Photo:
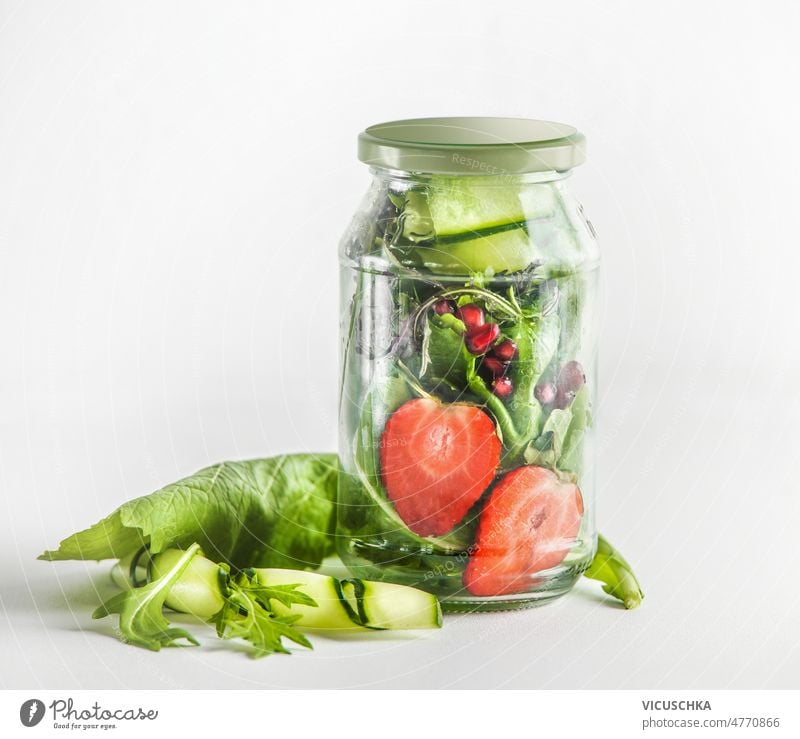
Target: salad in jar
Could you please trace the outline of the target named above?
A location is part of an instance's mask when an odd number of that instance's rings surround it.
[[[437,594],[447,610],[502,609],[536,604],[565,593],[591,562],[596,544],[593,513],[592,413],[597,344],[593,310],[598,254],[592,229],[565,184],[565,173],[550,170],[503,174],[412,172],[374,166],[372,187],[342,244],[342,367],[340,395],[340,465],[337,542],[340,557],[356,576],[413,585]]]

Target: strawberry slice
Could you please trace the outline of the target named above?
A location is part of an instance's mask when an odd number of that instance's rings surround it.
[[[389,418],[382,436],[380,453],[383,484],[399,515],[411,531],[421,536],[443,535],[453,529],[492,481],[500,458],[501,445],[490,417],[479,408],[464,404],[444,405],[432,399],[415,399],[405,403]]]
[[[579,488],[575,484],[561,482],[552,470],[536,466],[523,466],[506,474],[495,487],[481,515],[476,543],[476,550],[470,558],[464,576],[464,583],[471,594],[478,596],[495,596],[523,592],[535,585],[534,574],[556,566],[563,560],[573,545],[579,530],[583,511],[583,502]]]

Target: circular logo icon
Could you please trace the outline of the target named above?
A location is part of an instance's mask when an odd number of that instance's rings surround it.
[[[45,705],[40,699],[30,699],[23,702],[20,711],[20,719],[22,724],[27,727],[31,727],[35,726],[41,721],[44,716],[45,710]]]

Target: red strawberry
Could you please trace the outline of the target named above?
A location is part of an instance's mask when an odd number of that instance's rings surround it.
[[[538,466],[524,466],[507,473],[495,487],[481,515],[476,543],[476,550],[469,559],[463,580],[470,593],[477,596],[495,596],[523,592],[535,585],[534,574],[558,565],[570,550],[579,531],[583,510],[582,496],[578,487],[570,483],[562,483],[552,471]]]
[[[415,399],[405,403],[389,418],[382,436],[380,453],[382,477],[388,496],[402,519],[411,531],[421,536],[445,535],[461,520],[491,482],[500,459],[501,445],[490,417],[478,407],[462,404],[443,405],[431,399]]]

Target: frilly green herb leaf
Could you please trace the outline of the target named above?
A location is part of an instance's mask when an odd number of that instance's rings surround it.
[[[275,600],[290,609],[292,605],[301,605],[314,607],[318,605],[312,597],[299,590],[300,584],[276,585],[265,585],[260,582],[256,573],[252,570],[245,570],[242,574],[246,580],[246,586],[239,583],[239,587],[246,587],[247,590],[263,608],[271,610],[270,600]]]
[[[317,606],[316,602],[309,596],[297,590],[298,585],[268,586],[261,585],[255,573],[244,571],[235,579],[229,579],[224,607],[213,620],[219,637],[223,639],[240,638],[250,642],[254,646],[253,657],[258,658],[275,653],[290,653],[281,640],[285,638],[309,649],[314,649],[308,639],[292,626],[301,616],[278,616],[271,609],[270,600],[274,599],[288,607],[295,604]]]
[[[180,628],[172,628],[163,614],[164,602],[171,588],[185,570],[192,558],[200,552],[200,546],[194,543],[186,551],[171,570],[162,577],[144,586],[125,591],[113,597],[94,611],[93,618],[98,619],[113,614],[119,614],[119,630],[123,641],[155,651],[160,650],[162,646],[174,646],[178,640],[184,639],[194,646],[199,644],[195,638],[185,630]]]

